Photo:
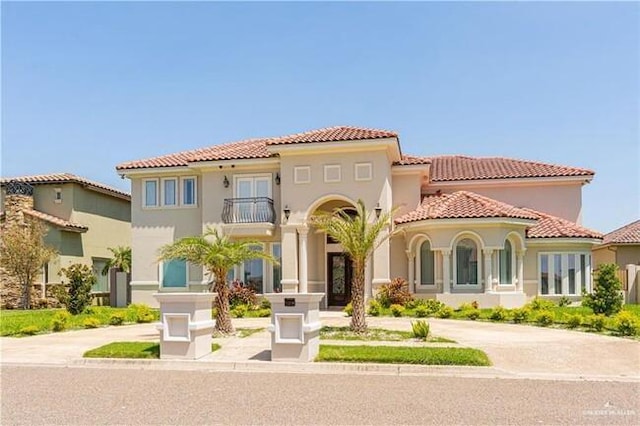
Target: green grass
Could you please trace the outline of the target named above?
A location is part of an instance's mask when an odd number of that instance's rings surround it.
[[[409,331],[390,330],[378,328],[369,328],[365,334],[359,334],[352,332],[348,326],[339,327],[329,326],[323,326],[320,331],[320,339],[334,340],[387,341],[404,341],[414,339],[413,333]],[[430,337],[425,341],[435,343],[455,343],[455,341],[441,337]]]
[[[27,327],[36,326],[39,334],[51,332],[51,320],[55,313],[65,309],[40,309],[38,310],[4,310],[0,311],[0,336],[22,336],[21,330]],[[68,329],[83,329],[85,320],[91,317],[95,318],[99,321],[100,325],[109,325],[109,319],[113,313],[119,312],[125,314],[125,321],[129,323],[135,323],[135,319],[132,311],[125,308],[99,307],[93,306],[85,313],[73,316],[70,319]],[[152,310],[156,321],[159,317],[159,310]]]
[[[146,359],[159,359],[160,355],[160,347],[159,343],[151,342],[114,342],[88,351],[83,354],[83,357],[88,358],[123,358]],[[212,352],[220,349],[220,345],[216,343],[213,343],[211,348]]]
[[[236,330],[236,337],[243,338],[245,338],[257,333],[261,332],[265,330],[265,328],[239,328],[237,329]]]
[[[478,349],[468,348],[412,347],[370,346],[354,346],[320,345],[320,350],[316,361],[361,363],[365,362],[399,364],[443,365],[486,366],[492,365],[486,354]]]

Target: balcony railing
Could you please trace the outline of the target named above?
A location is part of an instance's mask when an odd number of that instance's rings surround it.
[[[225,199],[222,215],[222,220],[224,224],[243,223],[275,223],[275,212],[272,199],[265,197],[254,197],[252,198],[237,198]]]

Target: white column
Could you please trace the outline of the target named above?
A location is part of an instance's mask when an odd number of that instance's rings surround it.
[[[301,225],[303,226],[298,227],[299,245],[299,285],[298,289],[299,293],[308,293],[307,260],[307,239],[309,227],[305,225]]]
[[[524,268],[524,257],[525,251],[523,250],[517,252],[517,280],[516,291],[519,292],[523,292]]]
[[[282,286],[282,292],[287,293],[294,293],[298,292],[298,253],[296,229],[295,225],[281,225],[281,232],[282,236],[281,247],[282,253],[287,255],[282,255],[282,262],[281,266],[282,270],[282,278],[281,282]]]
[[[487,293],[492,290],[493,282],[492,284],[493,276],[492,259],[493,249],[484,249],[483,252],[484,257],[485,279],[485,283],[484,292]]]
[[[450,265],[451,250],[442,250],[443,264],[443,293],[450,293],[451,291]]]
[[[409,288],[412,293],[416,292],[415,266],[415,253],[410,250],[406,250],[405,252],[408,258],[408,274]]]
[[[372,283],[375,289],[381,285],[390,283],[390,242],[388,238],[385,238],[389,232],[388,228],[384,228],[380,233],[379,239],[383,239],[382,243],[375,249],[372,256],[373,270],[373,278]]]

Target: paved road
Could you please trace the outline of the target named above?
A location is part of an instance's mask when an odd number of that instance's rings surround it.
[[[3,366],[2,371],[1,425],[76,424],[91,425],[114,424],[374,424],[419,424],[423,425],[488,424],[534,425],[543,424],[640,424],[640,383],[455,378],[441,377],[407,377],[364,375],[325,375],[187,371],[82,368],[74,367],[15,367]]]

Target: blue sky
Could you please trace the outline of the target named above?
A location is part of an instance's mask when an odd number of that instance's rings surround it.
[[[639,3],[68,3],[2,3],[2,164],[2,177],[66,171],[129,190],[129,181],[120,179],[113,168],[120,162],[253,137],[274,136],[341,124],[398,130],[404,152],[421,155],[452,154],[514,157],[595,169],[597,178],[583,189],[583,224],[604,233],[640,217],[640,33],[640,7]]]

